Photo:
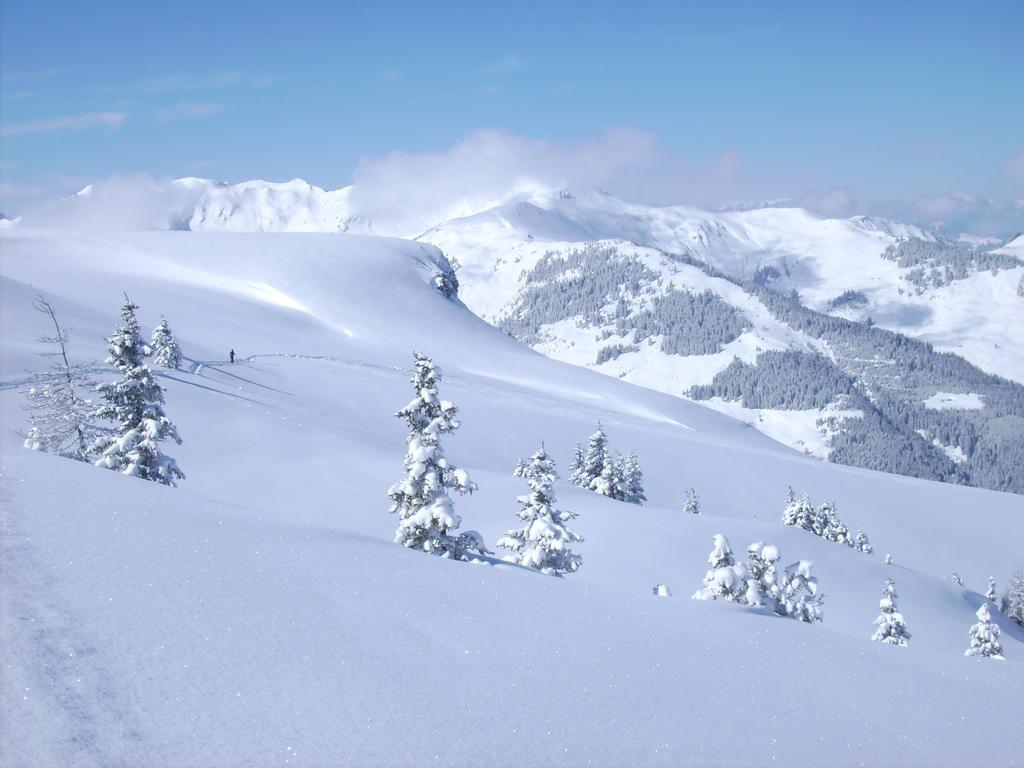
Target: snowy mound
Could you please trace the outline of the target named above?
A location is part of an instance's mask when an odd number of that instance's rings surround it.
[[[707,408],[543,357],[490,327],[437,288],[447,262],[431,245],[371,237],[161,232],[88,235],[13,228],[1,233],[4,347],[0,363],[4,502],[0,709],[3,764],[417,764],[434,759],[448,763],[701,765],[712,763],[1012,764],[1018,755],[1012,738],[977,739],[977,733],[1014,734],[1024,682],[1024,631],[994,610],[1006,662],[964,657],[989,575],[1004,585],[1024,550],[1024,501],[1021,497],[828,465],[800,455]],[[526,483],[512,475],[518,460],[545,446],[565,477],[574,447],[602,421],[614,449],[638,454],[648,504],[626,504],[558,482],[559,505],[575,513],[582,567],[562,580],[512,565],[450,562],[397,547],[386,492],[403,474],[404,424],[392,415],[413,397],[409,379],[414,347],[442,366],[441,395],[457,404],[461,429],[446,438],[447,455],[479,484],[479,492],[456,499],[456,511],[491,546],[512,527]],[[188,477],[173,489],[24,448],[10,430],[26,427],[20,392],[47,320],[30,306],[35,293],[48,296],[70,334],[75,361],[99,360],[127,290],[147,334],[165,315],[182,345],[182,369],[157,371],[183,444],[168,447]],[[812,626],[728,602],[685,599],[702,585],[713,535],[722,533],[741,551],[757,540],[777,546],[784,565],[809,560],[826,597],[823,622]],[[846,524],[871,534],[872,555],[780,523],[788,484],[818,501],[835,498]],[[870,641],[887,577],[895,580],[911,640],[903,648]],[[702,514],[682,513],[687,486],[696,487]],[[98,362],[92,374],[106,382],[116,373]],[[657,600],[654,584],[678,597]]]

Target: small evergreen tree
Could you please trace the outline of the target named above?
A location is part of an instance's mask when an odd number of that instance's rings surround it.
[[[806,494],[798,498],[791,487],[788,493],[788,500],[782,516],[782,524],[794,526],[813,532],[821,528],[817,515]]]
[[[812,561],[801,560],[787,567],[778,585],[778,599],[776,605],[776,613],[794,618],[809,623],[822,620],[822,605],[824,597],[820,592],[817,580],[811,574]]]
[[[708,558],[709,569],[704,577],[703,588],[693,595],[693,599],[708,600],[724,599],[737,602],[745,602],[749,574],[745,565],[736,563],[731,547],[726,537],[720,533],[713,536],[713,548]]]
[[[581,470],[579,474],[580,487],[595,491],[595,485],[612,462],[608,446],[607,437],[599,420],[595,433],[589,439]]]
[[[686,514],[700,514],[700,502],[694,487],[687,488],[687,494],[682,511]]]
[[[172,486],[185,477],[173,458],[162,453],[159,443],[168,439],[181,443],[176,427],[166,416],[163,409],[163,390],[142,360],[147,348],[140,335],[136,314],[137,307],[126,296],[122,311],[122,323],[107,340],[109,355],[107,362],[114,365],[122,375],[118,381],[100,385],[97,389],[104,402],[96,411],[96,417],[110,419],[116,423],[114,434],[99,436],[90,451],[98,457],[96,465],[134,476]]]
[[[852,547],[855,544],[848,528],[839,516],[835,500],[822,504],[818,512],[816,523],[820,536],[829,541]]]
[[[965,584],[962,578],[957,572],[953,572],[951,577],[954,584],[963,587]]]
[[[1001,610],[1008,617],[1024,628],[1024,569],[1018,569],[1010,580],[1009,585],[1001,601]]]
[[[987,604],[983,603],[976,613],[979,622],[971,626],[969,632],[970,646],[964,655],[999,659],[1003,659],[1001,646],[999,641],[1000,633],[999,627],[993,623]]]
[[[893,557],[891,553],[886,553],[885,558],[884,556],[884,561],[886,565],[893,565],[894,561]]]
[[[456,405],[438,398],[438,388],[441,372],[428,357],[414,352],[414,370],[411,381],[416,396],[396,416],[405,420],[409,433],[404,464],[407,476],[389,489],[388,495],[392,503],[390,512],[400,515],[395,541],[406,547],[442,556],[459,558],[466,547],[460,538],[452,534],[462,523],[447,492],[471,493],[477,489],[467,472],[448,463],[441,442],[441,436],[455,431],[459,426]]]
[[[531,493],[516,498],[521,508],[516,517],[525,524],[523,528],[510,530],[497,542],[498,546],[512,550],[514,554],[505,559],[538,570],[549,575],[559,576],[577,571],[583,559],[566,546],[583,539],[567,527],[568,521],[576,517],[574,513],[558,509],[555,505],[554,483],[557,478],[554,462],[542,447],[526,461],[520,461],[514,475],[527,480]]]
[[[643,475],[636,453],[631,453],[624,463],[622,472],[623,500],[636,505],[643,505],[647,501],[643,486]]]
[[[33,307],[48,317],[55,330],[55,336],[41,335],[37,340],[49,348],[38,354],[51,363],[46,372],[33,374],[31,386],[24,392],[27,402],[25,408],[30,414],[31,427],[27,433],[22,433],[25,447],[83,461],[87,461],[90,448],[102,431],[93,421],[94,406],[90,400],[82,397],[80,393],[95,389],[95,383],[88,374],[84,366],[70,363],[68,352],[70,334],[60,326],[54,309],[47,299],[39,295],[33,302]]]
[[[585,459],[583,450],[581,445],[578,441],[575,446],[572,459],[569,468],[569,482],[577,486],[583,487],[585,483],[583,472]]]
[[[151,336],[150,346],[154,360],[154,364],[167,369],[177,369],[180,364],[180,349],[175,337],[165,318],[161,317],[160,323],[154,330]]]
[[[600,475],[590,484],[590,489],[597,493],[616,500],[625,500],[625,492],[623,478],[623,463],[620,456],[609,459],[604,466]]]
[[[873,551],[873,548],[864,532],[858,529],[855,540],[855,546],[859,551],[870,555]]]
[[[996,583],[994,577],[990,576],[988,580],[988,586],[986,594],[986,599],[995,604],[997,601],[997,594]]]
[[[775,605],[778,592],[778,576],[776,566],[781,557],[778,548],[760,541],[751,544],[747,549],[749,578],[747,583],[746,602],[751,605],[759,606],[767,604]]]
[[[899,611],[896,601],[898,596],[892,579],[888,579],[886,585],[883,596],[879,603],[880,613],[874,622],[876,629],[872,636],[872,640],[900,646],[907,646],[911,635],[908,630],[903,616]]]

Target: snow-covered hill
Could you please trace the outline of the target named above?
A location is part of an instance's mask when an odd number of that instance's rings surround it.
[[[126,227],[204,230],[383,233],[437,245],[457,264],[462,298],[477,315],[507,329],[547,355],[670,394],[689,394],[694,386],[707,387],[704,403],[741,419],[790,446],[823,458],[997,488],[1019,489],[998,462],[1024,456],[1024,400],[1016,390],[986,379],[976,370],[905,384],[892,377],[882,383],[870,376],[879,345],[810,332],[765,304],[773,296],[794,296],[808,309],[861,324],[891,329],[962,356],[984,370],[1024,382],[1024,347],[1016,330],[1024,305],[1024,264],[1010,243],[992,251],[992,243],[950,242],[914,226],[874,217],[822,218],[800,209],[772,206],[713,213],[686,206],[654,207],[630,204],[603,193],[554,190],[524,181],[497,198],[437,200],[428,211],[396,210],[350,187],[331,193],[297,180],[280,185],[259,181],[230,185],[186,178],[166,185],[150,185],[131,197],[149,200],[152,205],[117,206],[128,193],[116,184],[100,185],[59,206],[56,218],[108,220],[109,210],[125,211]],[[837,365],[872,403],[848,402],[849,387],[839,387],[831,397],[777,398],[774,405],[717,397],[736,359],[755,366],[766,351],[818,355],[818,367]],[[987,394],[992,406],[953,424],[954,416],[934,417],[922,403],[942,390],[978,395],[978,387],[999,389]],[[696,293],[707,306],[700,322],[676,320],[696,311],[678,301]],[[558,260],[577,263],[580,251],[599,253],[574,273],[552,271]],[[872,432],[873,447],[850,450],[836,443],[865,443],[849,435],[851,429]],[[879,386],[898,401],[875,418]],[[725,319],[743,331],[708,334],[705,327]],[[626,266],[597,278],[605,264],[617,260]],[[695,332],[705,335],[701,345],[679,342]],[[898,438],[882,437],[888,423],[898,424]],[[578,296],[588,296],[588,316],[580,316]],[[648,330],[635,328],[639,312]]]
[[[1,764],[83,765],[256,764],[612,764],[687,765],[763,763],[1013,765],[1021,759],[1016,721],[1024,685],[1024,631],[1001,616],[1006,662],[965,658],[966,636],[989,574],[1004,583],[1024,552],[1024,501],[1021,497],[815,462],[708,408],[539,355],[486,324],[434,286],[445,258],[426,244],[363,236],[178,232],[83,234],[13,228],[1,233],[3,357],[0,361],[3,481]],[[441,394],[459,405],[462,428],[446,440],[449,456],[479,482],[480,492],[457,500],[457,511],[492,544],[515,520],[515,462],[544,442],[564,471],[573,447],[602,419],[615,449],[638,452],[650,503],[637,508],[559,483],[561,505],[576,511],[584,563],[579,573],[560,580],[513,567],[445,561],[394,546],[385,490],[401,475],[404,427],[392,414],[409,400],[411,349],[431,354],[445,371]],[[45,292],[68,327],[76,360],[96,359],[117,317],[123,290],[139,305],[146,332],[164,315],[179,334],[187,370],[160,373],[168,408],[186,443],[169,449],[189,477],[175,490],[24,449],[10,430],[26,424],[19,392],[46,326],[30,299]],[[778,544],[786,562],[809,558],[827,596],[825,622],[811,626],[732,604],[688,600],[701,583],[713,533],[725,533],[739,551],[758,539]],[[778,523],[788,484],[818,500],[835,498],[846,521],[871,535],[876,554],[863,554]],[[884,647],[869,640],[885,578],[894,577],[913,637],[909,648]],[[687,485],[699,492],[705,514],[685,517],[679,510]],[[651,596],[656,583],[668,584],[676,598]],[[954,569],[967,581],[963,589],[949,581]]]

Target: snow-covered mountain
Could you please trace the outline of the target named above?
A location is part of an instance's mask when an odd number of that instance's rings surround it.
[[[298,179],[283,183],[256,181],[228,184],[186,177],[167,184],[151,184],[141,191],[165,210],[141,226],[208,231],[352,232],[418,239],[438,245],[462,267],[465,302],[482,317],[496,322],[514,299],[519,277],[547,251],[559,251],[587,241],[607,240],[692,256],[736,279],[770,279],[776,291],[798,291],[805,307],[874,323],[933,344],[939,350],[956,352],[986,371],[1024,382],[1024,352],[1013,327],[1022,309],[1016,292],[1024,267],[1009,260],[993,271],[988,263],[949,278],[923,281],[915,266],[903,266],[885,250],[901,239],[953,245],[921,227],[876,217],[826,218],[781,203],[744,210],[710,212],[688,206],[655,207],[628,203],[601,192],[579,192],[522,182],[503,194],[439,202],[431,212],[399,211],[360,197],[354,186],[328,191]],[[980,242],[960,245],[967,251],[976,247],[1021,260],[1023,235],[999,247]],[[840,300],[850,291],[859,295],[856,303]],[[86,189],[94,198],[102,185]]]
[[[966,259],[976,247],[1009,257],[993,270],[990,260],[945,277],[947,263],[927,263],[944,275],[922,274],[921,263],[904,267],[897,255],[885,251],[902,239],[936,245],[936,252],[922,257],[941,262],[957,245],[919,227],[876,217],[824,218],[798,208],[773,206],[713,213],[688,206],[656,207],[627,203],[604,193],[555,190],[524,181],[503,194],[438,202],[430,212],[400,211],[360,197],[354,186],[329,192],[299,179],[284,183],[254,181],[232,184],[189,178],[142,189],[163,211],[140,226],[203,231],[268,231],[347,232],[420,239],[438,245],[461,266],[464,300],[477,313],[493,322],[500,319],[514,300],[520,276],[548,251],[563,251],[585,241],[605,240],[692,256],[736,279],[769,279],[777,291],[798,291],[805,307],[876,324],[928,342],[940,350],[956,352],[986,371],[1024,382],[1024,348],[1014,330],[1022,309],[1017,290],[1024,273],[1022,235],[998,248],[989,243],[958,243]],[[106,199],[118,199],[117,186]],[[858,301],[842,301],[852,292]]]
[[[547,355],[673,395],[692,395],[696,386],[704,403],[738,418],[790,446],[833,461],[1020,491],[1011,466],[1024,458],[1024,398],[1019,390],[982,372],[1024,381],[1024,344],[1016,330],[1024,308],[1024,260],[1017,254],[1019,239],[1001,246],[946,240],[921,228],[875,217],[829,219],[779,204],[714,213],[686,206],[654,207],[626,203],[604,193],[549,189],[526,181],[502,195],[437,202],[429,211],[394,210],[351,187],[329,193],[304,182],[221,184],[199,179],[183,179],[145,193],[155,201],[159,216],[148,208],[143,227],[198,230],[381,233],[438,245],[457,265],[462,298],[473,311]],[[814,393],[777,392],[771,397],[742,396],[735,378],[759,374],[758,388],[779,390],[768,364],[805,361],[804,372],[815,377]],[[870,361],[901,353],[891,338],[865,332],[868,326],[890,329],[961,356],[982,370],[958,367],[918,346],[900,358],[905,371],[881,369]],[[989,407],[969,412],[929,409],[925,402],[944,393],[984,397]],[[72,202],[106,209],[101,187]],[[817,315],[801,315],[776,299],[790,296]],[[834,327],[825,318],[851,321],[854,325]],[[765,359],[765,353],[806,356]]]
[[[688,765],[760,763],[1014,765],[1024,671],[1024,631],[997,612],[1006,662],[964,657],[968,635],[990,574],[1003,586],[1024,552],[1024,500],[1018,496],[815,462],[701,405],[536,354],[442,294],[447,261],[432,245],[379,237],[208,232],[71,233],[14,227],[0,232],[3,347],[0,376],[3,519],[0,567],[0,763],[6,765],[333,764],[579,764]],[[409,367],[412,348],[431,355],[445,369],[440,394],[457,404],[462,427],[444,439],[452,462],[468,469],[480,491],[456,500],[456,512],[491,545],[516,521],[516,461],[544,443],[565,474],[573,447],[602,420],[614,448],[640,456],[649,503],[641,508],[558,483],[559,503],[577,514],[582,570],[561,580],[505,564],[451,562],[395,546],[386,491],[403,474],[404,424],[392,414],[412,397]],[[125,291],[138,305],[146,334],[164,315],[177,333],[187,363],[158,375],[184,444],[168,447],[188,477],[174,489],[26,449],[11,431],[28,425],[22,406],[27,369],[39,368],[37,335],[51,330],[30,301],[43,292],[69,328],[74,361],[101,360]],[[739,555],[754,540],[777,544],[786,563],[809,559],[826,596],[824,623],[812,626],[722,601],[695,601],[715,533],[728,535]],[[846,522],[869,533],[876,553],[865,554],[779,523],[789,484],[818,501],[834,498]],[[894,578],[912,638],[907,649],[870,642],[885,579]],[[702,281],[726,295],[735,284],[678,261],[680,280]],[[815,343],[784,328],[765,317],[764,331],[794,345]],[[702,515],[680,513],[687,485],[700,493]],[[104,382],[117,374],[99,362],[92,373]],[[655,584],[667,584],[675,599],[651,595]]]

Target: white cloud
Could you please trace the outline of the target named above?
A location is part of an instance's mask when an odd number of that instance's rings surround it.
[[[856,194],[850,189],[843,186],[835,186],[820,192],[808,192],[798,197],[793,204],[830,218],[845,218],[862,212]]]
[[[0,129],[0,134],[4,137],[11,137],[63,130],[80,130],[88,128],[99,128],[118,129],[130,115],[123,112],[92,112],[78,115],[67,116],[3,125]]]
[[[485,204],[504,200],[511,194],[540,186],[549,188],[602,189],[627,199],[657,204],[693,201],[708,203],[734,199],[744,174],[740,154],[728,151],[703,168],[692,168],[681,156],[662,147],[653,133],[620,127],[595,140],[569,142],[527,138],[495,130],[477,131],[446,151],[415,153],[397,151],[360,161],[354,176],[353,206],[371,218],[405,223],[404,230],[410,232],[450,216],[471,212]]]
[[[892,203],[879,205],[884,215],[938,229],[951,234],[964,233],[985,236],[1003,236],[1024,229],[1024,218],[1019,200],[1005,199],[992,199],[982,195],[962,191],[948,194],[921,196],[907,203]]]
[[[215,116],[225,112],[225,106],[214,103],[195,103],[183,102],[167,108],[158,109],[157,118],[160,123],[167,123],[182,120],[192,119]]]
[[[168,229],[194,204],[197,192],[164,179],[158,180],[146,175],[115,176],[88,186],[88,193],[81,192],[52,201],[28,206],[23,211],[22,219],[26,226],[89,231],[111,231]]]

